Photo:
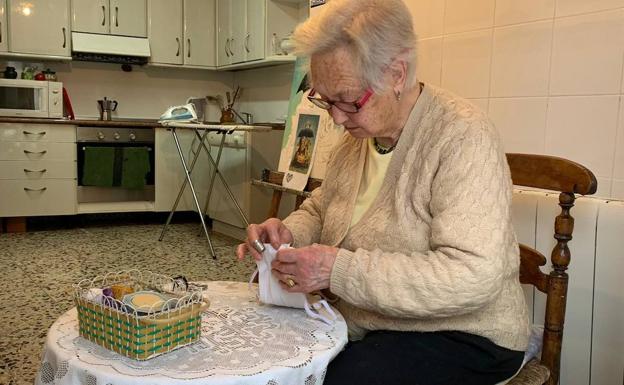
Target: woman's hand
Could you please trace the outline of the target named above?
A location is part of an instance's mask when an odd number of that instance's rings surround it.
[[[247,237],[244,243],[238,245],[236,252],[236,254],[239,260],[243,259],[247,251],[256,260],[262,259],[262,254],[254,247],[253,242],[257,240],[263,243],[270,243],[276,250],[281,244],[293,242],[293,237],[290,231],[279,218],[270,218],[260,224],[252,224],[247,227]]]
[[[299,248],[282,249],[277,252],[275,260],[272,263],[272,272],[278,279],[284,289],[290,292],[297,292],[308,293],[319,290],[329,288],[331,273],[339,248],[324,245],[314,244],[313,245]]]

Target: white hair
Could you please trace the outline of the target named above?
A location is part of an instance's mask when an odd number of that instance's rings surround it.
[[[315,54],[325,53],[340,47],[345,47],[350,53],[356,67],[355,72],[359,75],[363,86],[370,87],[376,92],[384,90],[389,86],[383,82],[384,70],[397,58],[404,58],[407,63],[407,74],[406,87],[412,87],[416,81],[416,37],[410,12],[402,0],[332,0],[320,8],[320,13],[299,25],[294,32],[293,37],[295,44],[294,54],[309,57]]]

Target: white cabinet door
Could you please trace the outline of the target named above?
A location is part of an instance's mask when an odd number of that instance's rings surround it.
[[[232,63],[230,50],[231,30],[230,20],[231,10],[231,5],[230,0],[217,0],[217,65],[220,66],[228,65]]]
[[[196,66],[202,66],[213,67],[216,65],[215,54],[216,32],[215,23],[215,17],[216,7],[215,0],[184,0],[184,64]]]
[[[148,7],[148,34],[150,43],[151,53],[150,61],[154,63],[175,64],[183,64],[183,0],[149,0]]]
[[[231,50],[230,50],[233,54],[231,62],[236,63],[244,62],[246,59],[246,54],[244,46],[246,38],[246,20],[247,0],[231,0],[231,16],[230,20],[231,28],[231,40],[230,44]]]
[[[265,28],[266,10],[265,1],[253,0],[247,0],[247,8],[246,12],[247,18],[247,33],[244,46],[246,54],[246,60],[249,61],[263,59],[265,56]]]
[[[32,0],[25,2],[18,0],[8,0],[11,24],[9,26],[9,48],[11,52],[20,53],[63,56],[70,57],[69,0]]]
[[[110,34],[117,35],[139,37],[147,37],[146,6],[146,0],[110,0]]]
[[[7,13],[6,0],[0,0],[0,52],[4,52],[8,51],[7,36]]]
[[[72,0],[71,9],[72,31],[83,32],[106,34],[110,33],[109,24],[109,0]]]

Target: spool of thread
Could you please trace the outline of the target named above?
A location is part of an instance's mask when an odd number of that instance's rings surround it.
[[[112,285],[111,289],[113,298],[118,299],[116,300],[122,301],[124,296],[128,294],[134,293],[134,289],[132,287],[125,285]]]
[[[84,298],[90,301],[92,301],[98,303],[102,303],[103,301],[104,294],[103,293],[103,289],[97,288],[91,288],[85,293],[84,294]]]

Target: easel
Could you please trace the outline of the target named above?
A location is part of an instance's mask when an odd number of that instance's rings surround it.
[[[321,186],[323,180],[314,178],[309,178],[306,186],[303,191],[295,190],[287,188],[282,185],[284,174],[285,173],[281,172],[264,169],[260,180],[256,179],[251,180],[252,185],[261,186],[266,188],[273,189],[273,193],[271,203],[268,214],[268,218],[277,217],[282,196],[284,192],[296,195],[295,211],[296,211],[306,198],[310,196],[313,190]]]

